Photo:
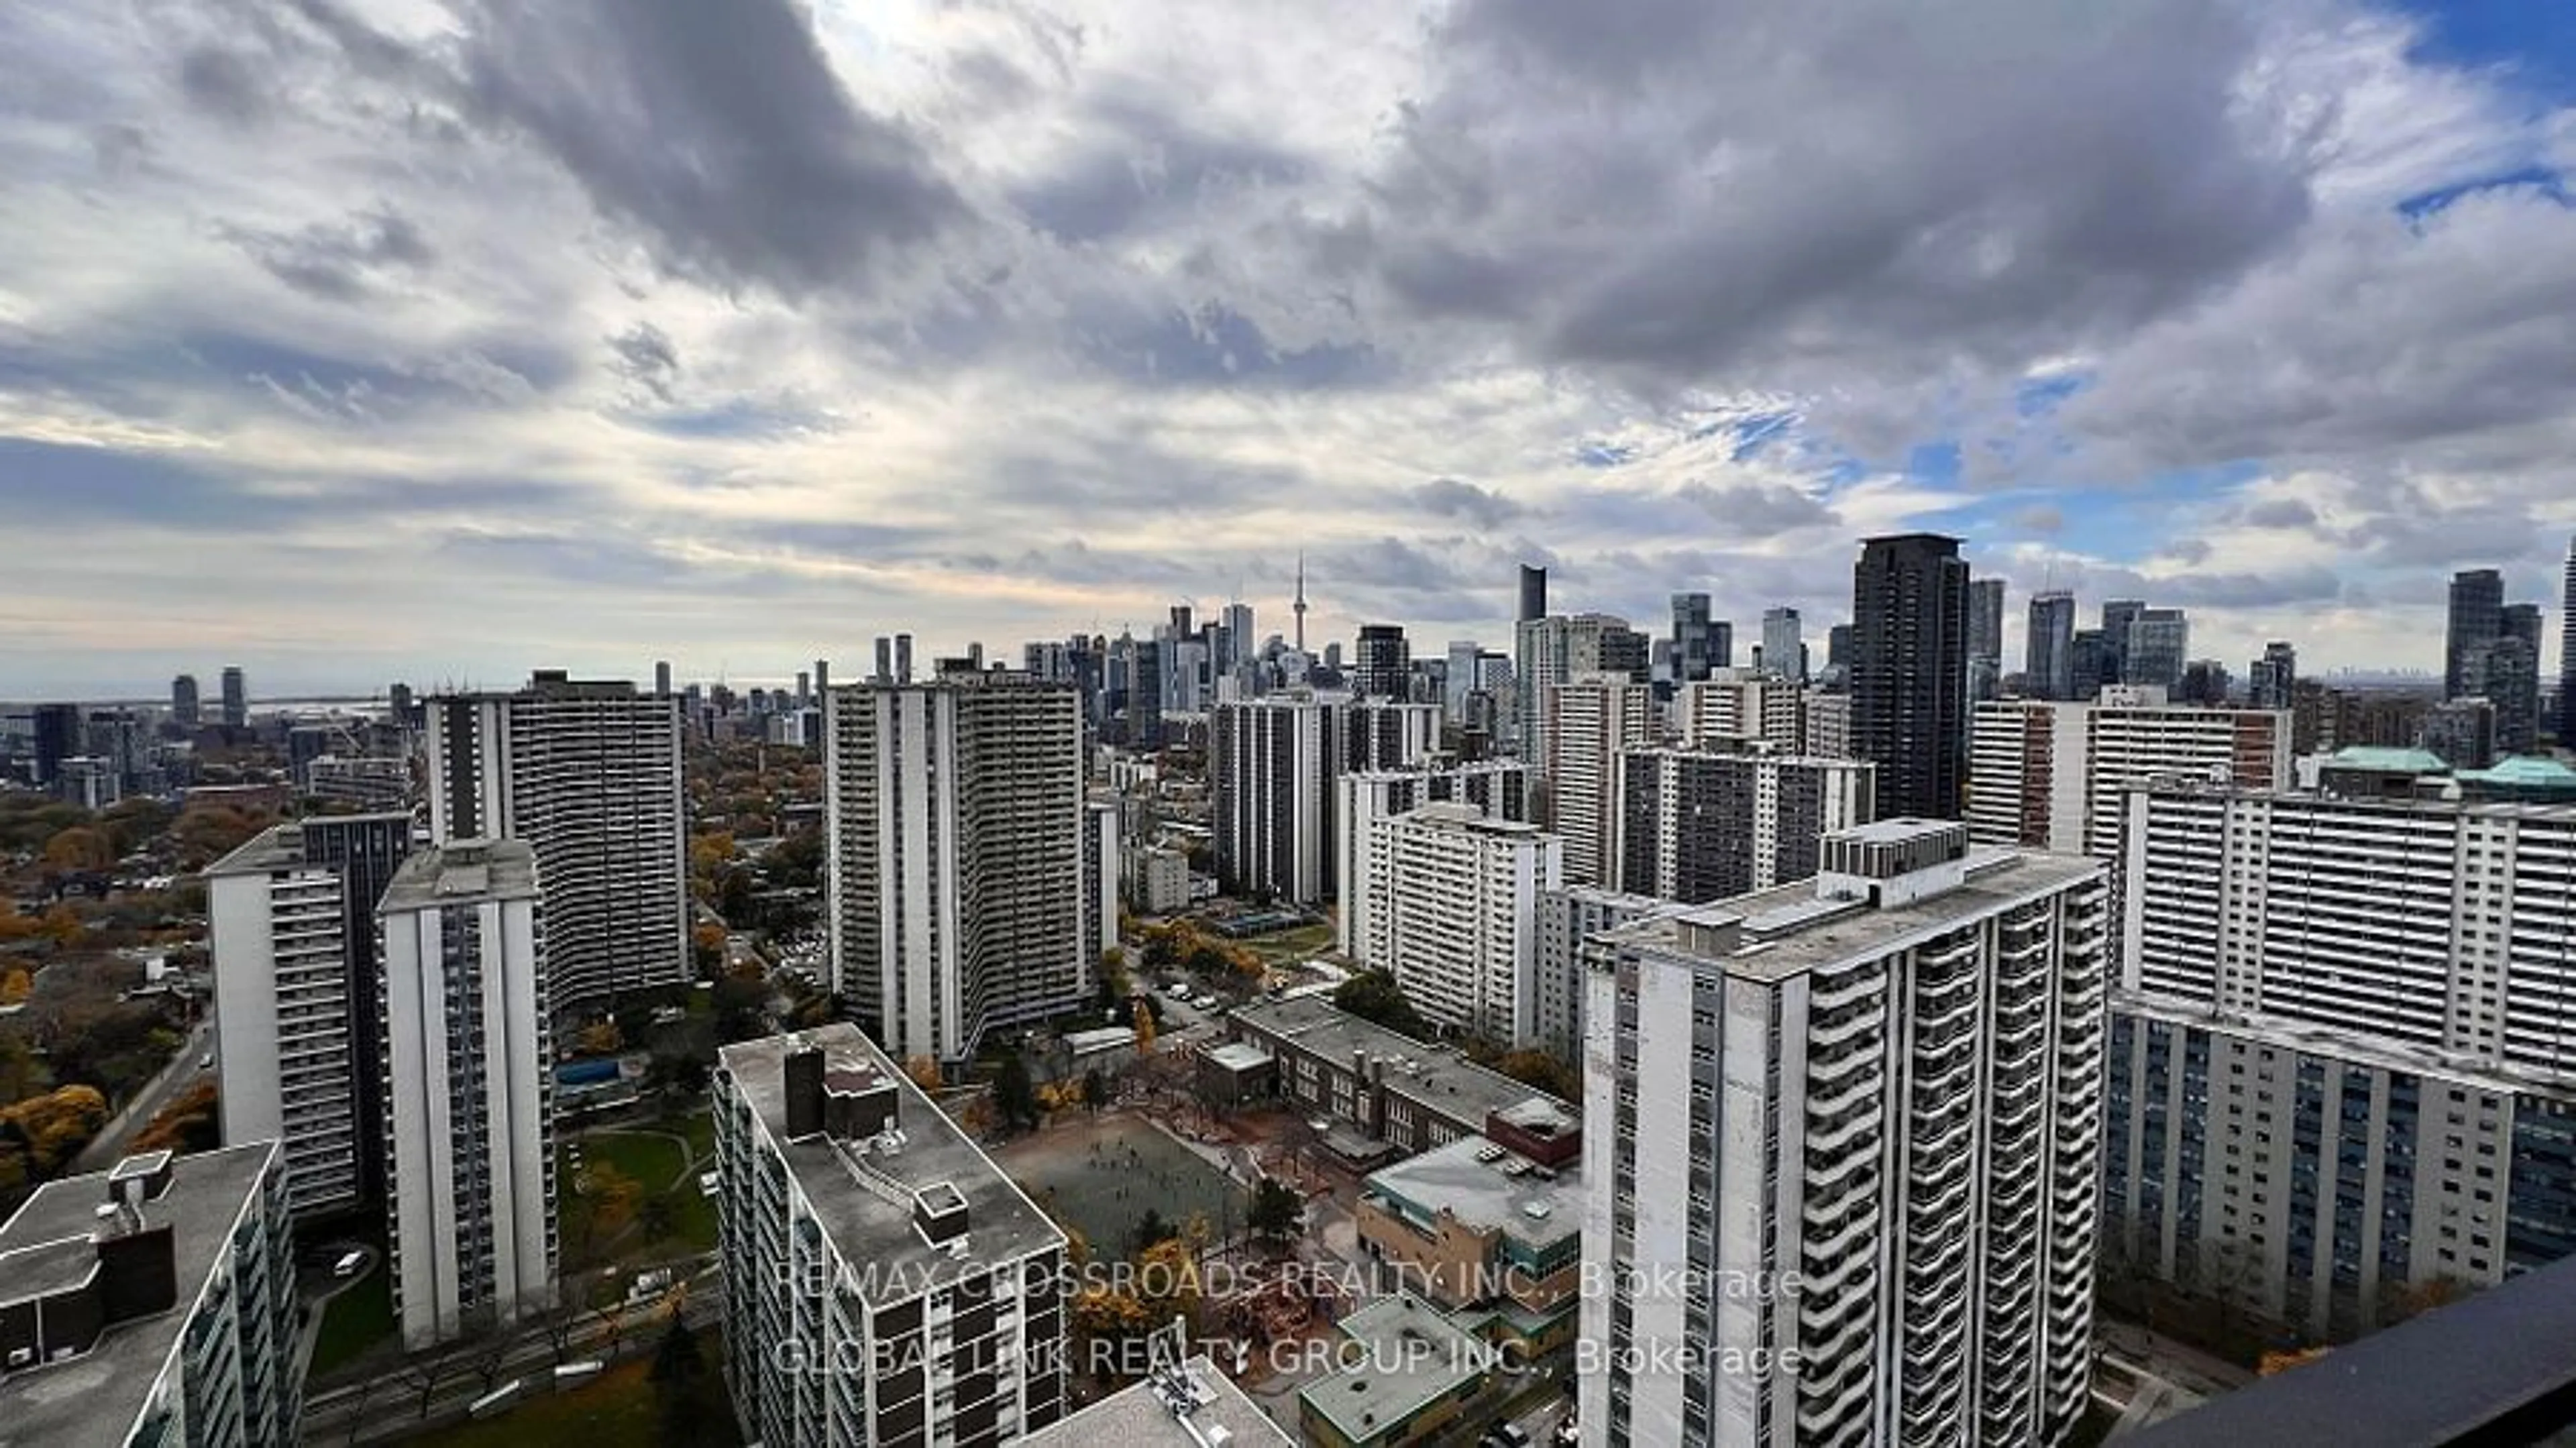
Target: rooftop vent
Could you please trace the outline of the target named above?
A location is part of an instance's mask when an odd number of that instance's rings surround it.
[[[924,1186],[915,1192],[913,1202],[914,1224],[928,1243],[936,1247],[962,1238],[968,1228],[968,1207],[963,1195],[950,1182],[940,1181]]]

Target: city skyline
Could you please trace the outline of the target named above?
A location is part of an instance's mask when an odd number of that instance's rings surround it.
[[[1547,562],[1565,603],[1650,623],[1673,591],[1705,591],[1741,627],[1782,604],[1821,624],[1840,613],[1828,560],[1848,538],[1925,529],[1960,535],[1978,575],[2190,608],[2201,653],[2236,662],[2293,635],[2317,671],[2411,655],[2454,568],[2502,566],[2512,597],[2547,597],[2576,505],[2554,480],[2567,450],[2566,357],[2527,328],[2576,273],[2563,121],[2576,74],[2547,15],[2315,0],[2290,12],[2012,4],[1936,27],[1889,6],[1885,44],[1849,45],[1834,11],[1740,28],[1682,9],[1576,36],[1497,4],[1145,21],[1104,0],[1025,11],[759,3],[711,44],[695,7],[646,5],[610,27],[585,7],[307,8],[239,27],[206,9],[155,27],[81,11],[0,21],[0,59],[30,83],[0,132],[13,216],[0,274],[47,281],[0,291],[0,502],[83,545],[19,558],[0,694],[124,694],[222,658],[293,689],[378,678],[503,678],[541,660],[671,657],[689,674],[810,655],[814,617],[905,622],[931,645],[1148,625],[1171,598],[1246,599],[1283,627],[1302,548],[1318,640],[1398,621],[1427,638],[1504,634],[1515,562]],[[1845,143],[1809,125],[1861,97]],[[1970,36],[2013,33],[2010,67]],[[2031,124],[2080,95],[2079,124]]]

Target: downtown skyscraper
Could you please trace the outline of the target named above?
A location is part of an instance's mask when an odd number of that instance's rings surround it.
[[[2571,539],[2562,582],[2562,608],[2560,616],[2560,692],[2557,735],[2561,747],[2576,749],[2576,539]]]
[[[1854,656],[1851,681],[1853,754],[1878,765],[1878,818],[1955,819],[1963,807],[1968,729],[1966,657],[1970,573],[1956,539],[1930,533],[1866,539],[1854,575]]]
[[[1079,700],[1074,688],[1000,671],[949,675],[927,684],[841,686],[828,695],[825,764],[827,938],[832,984],[855,1019],[900,1058],[956,1063],[972,1058],[986,1031],[1056,1015],[1093,993],[1104,942],[1114,938],[1115,813],[1086,801]]]
[[[2063,590],[2030,594],[2030,630],[2022,638],[2022,692],[2029,698],[2079,698],[2076,694],[2076,595]]]
[[[539,671],[521,692],[438,696],[428,701],[427,747],[432,838],[437,842],[503,838],[524,840],[533,848],[545,894],[552,1007],[559,1012],[611,1006],[631,993],[682,988],[691,980],[679,699],[639,692],[628,682],[571,680],[561,671]]]
[[[2444,698],[2460,698],[2467,692],[2473,655],[2502,634],[2503,580],[2497,569],[2465,570],[2454,575],[2449,586],[2445,655]]]

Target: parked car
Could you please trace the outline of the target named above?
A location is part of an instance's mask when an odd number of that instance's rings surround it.
[[[345,1279],[352,1276],[367,1262],[367,1254],[362,1250],[353,1250],[340,1257],[335,1263],[333,1269],[333,1277]]]

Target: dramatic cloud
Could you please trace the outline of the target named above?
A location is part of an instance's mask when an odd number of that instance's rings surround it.
[[[961,207],[921,143],[898,124],[861,107],[831,68],[802,13],[787,0],[741,0],[714,8],[691,0],[486,0],[473,11],[459,76],[468,115],[522,132],[569,171],[601,210],[644,229],[666,266],[728,287],[763,283],[795,296],[859,279],[883,252],[928,241]]]
[[[1515,564],[1544,562],[1559,603],[1660,624],[1673,591],[1707,591],[1740,628],[1785,603],[1821,630],[1847,612],[1855,540],[1916,527],[1951,532],[2016,595],[2050,584],[2191,607],[2194,652],[2232,663],[2287,637],[2311,666],[2431,666],[2446,573],[2497,565],[2516,598],[2545,597],[2576,515],[2576,355],[2563,338],[2576,302],[2576,111],[2550,71],[2378,0],[1965,0],[1962,5],[1332,0],[1262,13],[1108,0],[378,0],[139,0],[0,11],[0,502],[75,529],[82,546],[17,556],[0,627],[1,693],[121,693],[236,661],[276,687],[508,676],[536,662],[634,674],[654,659],[754,679],[907,627],[936,650],[1151,625],[1174,600],[1244,599],[1277,632],[1302,553],[1318,642],[1370,621],[1415,624],[1417,644],[1507,637]]]
[[[1402,300],[1427,313],[1539,324],[1524,340],[1553,358],[1628,366],[1687,384],[1715,376],[1755,383],[1763,367],[1817,360],[1873,372],[1967,355],[2015,365],[2050,347],[2106,339],[2208,292],[2283,244],[2309,215],[2310,162],[2297,129],[2260,85],[2258,38],[2236,7],[2213,0],[2068,6],[2049,0],[1990,0],[1963,7],[1821,6],[1778,0],[1723,7],[1658,0],[1588,9],[1533,0],[1472,0],[1453,8],[1434,43],[1433,88],[1400,119],[1400,148],[1382,178],[1381,269]]]
[[[1490,530],[1498,528],[1522,514],[1524,509],[1500,493],[1452,478],[1440,478],[1424,484],[1414,490],[1413,497],[1422,508],[1434,514],[1465,519]]]

